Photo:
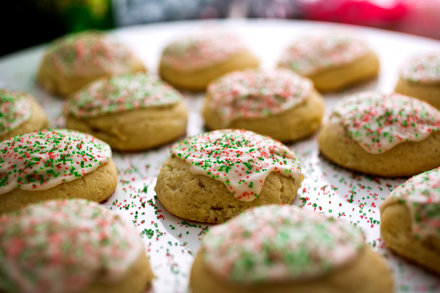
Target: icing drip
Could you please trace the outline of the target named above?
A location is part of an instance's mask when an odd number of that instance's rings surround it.
[[[209,86],[208,90],[208,94],[211,98],[211,107],[218,110],[226,127],[232,121],[240,117],[247,118],[256,118],[274,115],[292,108],[301,103],[309,96],[313,88],[312,83],[307,79],[302,78],[292,72],[285,70],[275,70],[266,72],[259,70],[247,70],[240,72],[234,72],[223,77]]]
[[[293,152],[288,149],[285,145],[268,137],[259,135],[251,131],[239,130],[220,130],[201,134],[186,139],[174,145],[171,149],[172,156],[183,160],[191,165],[191,171],[195,174],[200,174],[205,175],[215,180],[223,182],[232,195],[239,200],[244,201],[251,201],[258,197],[264,184],[266,177],[273,171],[289,178],[300,180],[301,174],[301,169],[299,161]]]
[[[379,154],[388,151],[398,144],[407,141],[421,141],[427,138],[431,133],[440,131],[440,112],[428,104],[416,99],[397,94],[392,94],[388,95],[371,92],[364,92],[344,99],[334,109],[330,117],[330,121],[340,123],[343,128],[346,137],[357,142],[365,151],[375,154]]]
[[[290,69],[302,75],[311,75],[323,69],[348,63],[367,54],[370,49],[367,43],[362,39],[348,32],[342,31],[331,31],[324,33],[304,36],[296,40],[294,44],[287,48],[280,58],[279,66]]]
[[[15,92],[3,89],[0,89],[0,137],[10,132],[18,127],[25,122],[29,120],[31,113],[31,106],[25,93]]]
[[[363,236],[360,230],[347,223],[341,222],[307,210],[292,206],[269,205],[248,210],[224,224],[212,227],[202,240],[202,249],[204,249],[204,260],[209,269],[219,277],[233,282],[249,284],[302,279],[318,277],[350,262],[358,255],[363,247]]]
[[[164,50],[161,61],[163,65],[181,70],[191,71],[192,70],[198,70],[203,68],[225,60],[230,56],[246,49],[245,45],[237,35],[231,33],[220,31],[205,31],[196,34],[190,35],[174,41],[167,46]]]
[[[78,117],[91,117],[109,113],[113,113],[142,108],[173,105],[182,101],[181,95],[175,90],[155,77],[145,74],[140,73],[138,74],[127,74],[115,76],[111,78],[97,81],[76,93],[69,99],[66,105],[66,112]]]
[[[137,232],[133,226],[123,221],[121,217],[100,206],[96,203],[84,200],[73,199],[67,200],[49,201],[27,207],[18,212],[0,217],[0,283],[0,287],[9,292],[32,292],[36,293],[63,292],[83,292],[95,279],[114,281],[124,276],[128,269],[133,265],[144,248]]]
[[[90,135],[74,131],[62,129],[52,129],[16,136],[0,143],[0,194],[6,193],[16,188],[27,190],[45,190],[60,184],[75,180],[95,170],[100,166],[108,162],[111,158],[111,150],[109,145],[97,139]]]

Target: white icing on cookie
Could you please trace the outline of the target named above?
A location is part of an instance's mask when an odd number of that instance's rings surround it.
[[[31,105],[27,97],[24,93],[10,91],[5,89],[0,89],[0,137],[14,130],[29,119],[31,115]]]
[[[101,141],[90,135],[70,130],[62,129],[47,130],[34,132],[28,134],[16,136],[0,143],[0,195],[8,192],[16,188],[27,190],[44,190],[49,189],[57,185],[78,179],[95,170],[102,165],[108,162],[111,158],[111,150],[109,145]]]
[[[330,117],[330,121],[338,123],[343,127],[345,137],[355,141],[367,152],[375,154],[379,154],[388,151],[400,143],[408,141],[421,141],[425,139],[434,132],[440,131],[440,112],[428,104],[419,100],[398,94],[383,94],[372,92],[365,92],[347,97],[337,104]]]
[[[440,168],[436,168],[413,177],[395,189],[381,206],[381,212],[387,205],[398,202],[405,204],[408,208],[411,214],[412,225],[412,232],[415,237],[420,238],[425,238],[429,236],[440,238]]]
[[[164,49],[161,60],[162,65],[179,70],[186,71],[198,70],[224,61],[231,56],[246,49],[246,46],[239,36],[229,32],[214,30],[209,30],[189,35],[176,40],[171,43]]]
[[[353,34],[347,31],[329,31],[327,32],[311,35],[307,35],[297,39],[292,45],[285,50],[281,57],[279,64],[280,67],[287,68],[302,75],[308,76],[320,71],[331,67],[349,63],[367,54],[370,50],[369,46],[364,40]]]
[[[440,52],[436,53],[432,53],[411,58],[405,62],[400,71],[400,76],[404,79],[414,82],[419,83],[424,83],[428,84],[433,83],[440,83]]]
[[[307,210],[292,206],[269,205],[247,210],[238,216],[221,225],[212,227],[202,240],[202,248],[205,263],[210,270],[219,277],[235,283],[254,284],[282,281],[308,279],[321,276],[348,263],[358,256],[364,245],[362,231],[347,223],[341,222]]]
[[[215,82],[209,85],[207,95],[211,96],[211,107],[219,113],[225,126],[229,125],[232,121],[238,118],[257,118],[275,115],[292,108],[304,102],[310,95],[313,88],[312,82],[287,70],[273,70],[269,71],[255,70],[246,70],[231,73],[226,75]]]
[[[180,93],[154,76],[142,73],[130,74],[117,75],[110,78],[97,81],[87,86],[70,97],[66,104],[65,110],[69,114],[79,117],[92,117],[110,113],[114,113],[143,108],[166,106],[177,104],[182,101],[182,97]]]
[[[266,178],[272,171],[289,178],[300,180],[301,170],[299,159],[284,145],[268,137],[244,130],[219,130],[200,134],[186,139],[174,145],[171,149],[172,156],[183,160],[191,165],[191,172],[208,176],[213,179],[224,183],[226,187],[239,201],[253,201],[258,197]]]
[[[121,217],[96,203],[79,199],[48,201],[39,204],[31,205],[18,212],[0,217],[0,288],[10,292],[56,293],[82,292],[97,280],[113,282],[123,277],[135,262],[144,249],[139,235],[132,225],[125,222]]]

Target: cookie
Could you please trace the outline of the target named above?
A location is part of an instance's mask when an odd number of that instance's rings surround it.
[[[183,101],[181,94],[155,77],[144,73],[125,74],[99,80],[85,87],[76,93],[65,104],[66,122],[66,127],[91,134],[109,143],[112,148],[123,151],[141,150],[151,148],[172,141],[186,133],[187,121],[187,109]]]
[[[199,91],[204,90],[211,81],[229,72],[251,68],[258,68],[260,62],[246,46],[239,36],[228,32],[213,30],[202,32],[185,36],[172,42],[164,49],[160,60],[159,71],[161,78],[168,82],[172,85],[184,89],[194,91]]]
[[[348,223],[340,222],[320,214],[293,206],[270,205],[251,209],[223,224],[210,228],[202,240],[201,248],[195,258],[190,275],[190,284],[191,292],[196,293],[275,292],[298,292],[311,293],[322,292],[333,293],[346,292],[357,293],[394,292],[394,282],[390,269],[382,258],[364,243],[363,235],[359,229]]]
[[[51,93],[65,97],[73,93],[94,80],[111,75],[134,72],[145,71],[143,63],[128,47],[116,41],[109,37],[104,33],[96,31],[88,31],[79,33],[67,35],[56,40],[47,48],[39,68],[37,75],[37,81],[42,87]]]
[[[32,96],[26,93],[13,91],[4,89],[0,89],[0,141],[2,141],[15,136],[42,129],[48,127],[48,118],[41,107]]]
[[[419,100],[398,94],[383,94],[372,92],[364,92],[347,97],[338,103],[331,113],[328,123],[321,128],[318,137],[319,148],[322,154],[335,163],[343,167],[369,174],[381,176],[411,176],[431,169],[440,165],[440,112],[430,105]]]
[[[0,285],[0,291],[5,292],[63,293],[102,292],[144,292],[147,285],[152,283],[153,275],[141,238],[133,225],[126,222],[118,215],[101,206],[96,203],[81,199],[54,200],[28,206],[16,212],[0,216]]]
[[[396,85],[395,90],[396,92],[423,100],[440,109],[440,52],[437,52],[413,57],[406,61],[400,69],[399,79]]]
[[[387,247],[404,257],[419,264],[427,269],[440,275],[440,168],[436,168],[413,177],[403,184],[396,188],[380,206],[381,214],[381,235]]]
[[[203,107],[202,114],[206,126],[211,129],[235,128],[251,130],[260,134],[267,135],[281,141],[291,141],[300,139],[311,135],[320,127],[324,111],[324,105],[322,97],[314,89],[310,80],[301,77],[287,70],[276,70],[266,71],[249,69],[249,70],[230,73],[211,83],[208,88]]]
[[[112,195],[116,188],[117,182],[117,170],[111,158],[111,150],[109,145],[89,135],[65,129],[50,129],[16,136],[0,143],[0,213],[18,209],[25,205],[51,199],[83,198],[99,202],[103,201]]]
[[[250,131],[229,129],[203,133],[186,139],[174,145],[170,151],[171,157],[165,161],[158,176],[155,191],[160,202],[169,212],[181,218],[194,221],[210,223],[220,223],[251,207],[270,204],[287,204],[293,201],[301,184],[303,178],[299,159],[284,145],[270,138],[256,134]]]
[[[316,89],[323,92],[338,91],[367,80],[376,77],[379,71],[379,61],[378,57],[365,40],[347,31],[327,31],[317,34],[306,35],[299,38],[282,53],[278,66],[289,69],[312,80]]]

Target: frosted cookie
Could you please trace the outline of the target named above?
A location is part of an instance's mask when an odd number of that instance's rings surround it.
[[[405,62],[401,68],[398,83],[396,84],[395,91],[399,93],[417,98],[425,101],[437,108],[440,108],[440,52],[417,56],[412,58],[411,58]]]
[[[47,48],[39,69],[37,76],[37,81],[48,91],[57,95],[66,96],[78,90],[85,85],[97,79],[116,74],[145,71],[145,68],[141,60],[126,46],[116,41],[109,37],[104,33],[96,31],[88,31],[65,36],[56,40]]]
[[[0,142],[14,136],[42,129],[48,127],[48,118],[41,107],[32,96],[26,93],[7,90],[5,89],[0,89]]]
[[[275,292],[296,292],[313,293],[320,292],[333,293],[346,292],[357,293],[394,292],[394,281],[390,270],[383,259],[364,243],[363,236],[359,229],[348,223],[338,222],[332,218],[293,206],[270,205],[251,209],[221,225],[211,227],[202,240],[201,248],[194,260],[190,277],[191,292],[196,293]]]
[[[202,113],[206,126],[211,129],[233,128],[246,129],[270,136],[277,140],[286,141],[301,139],[314,133],[320,127],[324,111],[324,104],[321,96],[314,89],[310,81],[286,70],[274,70],[270,71],[254,70],[247,70],[230,73],[211,83],[208,88]]]
[[[117,170],[111,158],[111,150],[109,145],[87,134],[63,129],[52,129],[16,136],[0,143],[0,213],[14,210],[31,203],[60,198],[83,198],[100,202],[110,197],[116,188],[117,182]]]
[[[259,61],[247,47],[240,37],[234,34],[222,31],[211,30],[185,36],[172,42],[163,50],[160,62],[159,71],[161,78],[175,86],[184,89],[196,91],[204,90],[209,82],[229,72],[251,68],[257,68],[259,65]]]
[[[112,148],[125,151],[148,149],[171,141],[185,134],[187,123],[187,109],[180,94],[175,90],[155,77],[147,74],[139,73],[119,75],[94,82],[76,93],[66,102],[65,110],[66,116],[66,127],[91,134],[109,143]]]
[[[381,235],[387,247],[408,259],[413,261],[434,272],[440,275],[440,167],[423,173],[413,177],[403,184],[396,188],[382,204],[380,207],[381,211]]]
[[[335,163],[346,168],[374,175],[385,176],[411,176],[436,167],[440,165],[440,112],[428,104],[419,100],[398,94],[383,94],[371,92],[365,92],[347,97],[335,106],[330,116],[329,121],[320,131],[318,137],[319,147],[322,154]]]
[[[278,66],[283,68],[287,68],[299,74],[310,78],[313,82],[315,87],[320,91],[337,91],[377,76],[379,71],[379,61],[378,57],[370,47],[366,41],[355,35],[346,31],[328,31],[317,34],[307,35],[299,38],[282,53]]]
[[[209,223],[220,223],[251,207],[276,203],[281,204],[291,203],[295,197],[303,179],[299,159],[284,145],[270,138],[256,134],[250,131],[240,130],[220,130],[201,134],[186,139],[174,145],[170,151],[171,157],[164,162],[158,177],[155,189],[158,198],[162,205],[171,213],[179,217],[190,220]]]
[[[132,225],[124,221],[121,217],[96,203],[80,199],[54,200],[28,206],[15,213],[11,213],[0,217],[0,280],[0,292],[66,293],[135,292],[142,293],[154,277],[140,236]]]

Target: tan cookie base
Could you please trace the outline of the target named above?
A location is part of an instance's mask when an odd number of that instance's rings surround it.
[[[311,135],[320,127],[324,112],[324,103],[322,98],[319,93],[313,92],[303,103],[281,113],[272,116],[252,119],[241,118],[234,120],[228,125],[224,125],[222,119],[217,111],[210,106],[211,100],[210,95],[206,96],[202,113],[206,126],[210,129],[216,129],[231,128],[251,130],[260,134],[271,136],[273,138],[282,141],[291,141],[301,139]]]
[[[233,71],[259,67],[259,60],[251,52],[246,50],[231,56],[226,60],[198,70],[190,71],[182,71],[164,65],[162,61],[160,62],[159,71],[161,78],[176,87],[187,90],[194,91],[200,91],[205,90],[208,84],[215,79],[225,74]]]
[[[126,275],[119,280],[112,282],[107,281],[103,280],[96,280],[96,282],[90,286],[85,290],[81,293],[122,293],[120,292],[140,293],[145,292],[146,288],[151,286],[154,276],[148,259],[144,252],[142,252],[138,260],[129,270]]]
[[[276,173],[272,173],[267,177],[260,195],[256,200],[249,202],[239,201],[230,193],[222,182],[214,180],[204,175],[195,175],[191,173],[189,165],[182,160],[175,158],[169,158],[163,165],[157,180],[155,189],[158,198],[162,205],[171,213],[181,218],[198,222],[213,223],[221,223],[237,215],[242,211],[251,207],[272,204],[290,204],[294,199],[300,186],[301,182],[281,175]]]
[[[359,257],[351,263],[324,276],[308,280],[266,284],[252,285],[239,285],[228,282],[219,278],[211,272],[204,262],[203,257],[203,250],[197,254],[194,261],[190,277],[190,287],[192,293],[260,293],[264,292],[271,293],[338,293],[342,292],[359,293],[390,293],[394,292],[394,281],[390,270],[382,258],[369,247],[366,247]]]
[[[378,76],[380,66],[378,57],[372,50],[365,55],[351,62],[317,71],[316,73],[304,75],[312,80],[316,89],[321,92],[329,92],[338,91]]]
[[[17,135],[25,134],[31,132],[47,128],[49,124],[47,116],[41,106],[37,103],[33,97],[27,96],[27,98],[31,105],[31,113],[28,121],[26,121],[20,125],[16,128],[2,136],[0,136],[0,141],[8,139]]]
[[[423,240],[419,239],[415,239],[412,235],[412,221],[409,209],[405,204],[396,202],[395,202],[381,206],[381,227],[380,225],[382,239],[385,241],[386,246],[405,258],[417,263],[430,270],[440,275],[440,239],[431,237],[427,238]]]
[[[440,109],[440,84],[422,84],[409,81],[405,79],[400,78],[397,83],[395,88],[395,92],[412,97],[414,97],[427,102],[436,108]]]
[[[117,184],[117,170],[112,160],[107,163],[99,167],[94,171],[80,178],[73,181],[58,185],[52,188],[45,190],[38,190],[32,191],[28,190],[16,189],[4,194],[0,194],[0,213],[10,212],[11,211],[16,210],[26,205],[52,199],[58,199],[81,198],[98,202],[102,202],[112,195],[116,188]]]
[[[397,176],[411,176],[434,168],[440,165],[440,133],[431,134],[427,139],[419,142],[404,142],[397,145],[387,152],[380,154],[372,154],[364,150],[357,142],[347,139],[343,133],[343,129],[339,123],[329,123],[322,127],[319,133],[318,138],[319,147],[322,154],[335,163],[343,167],[357,171],[369,174],[388,177]]]
[[[89,67],[87,72],[80,76],[76,75],[65,75],[59,72],[48,60],[48,56],[46,54],[43,59],[37,74],[37,82],[46,90],[51,93],[62,97],[66,97],[81,89],[83,87],[89,83],[98,79],[111,76],[117,74],[127,73],[144,72],[146,71],[145,67],[142,61],[134,56],[132,59],[127,60],[127,69],[123,71],[119,70],[114,72],[105,72],[94,66]]]
[[[72,129],[91,134],[96,137],[110,144],[113,149],[124,151],[129,151],[142,150],[158,146],[176,139],[185,134],[187,123],[187,109],[184,103],[182,102],[176,105],[165,107],[158,107],[126,111],[88,118],[78,118],[68,114],[66,121],[66,127]]]

